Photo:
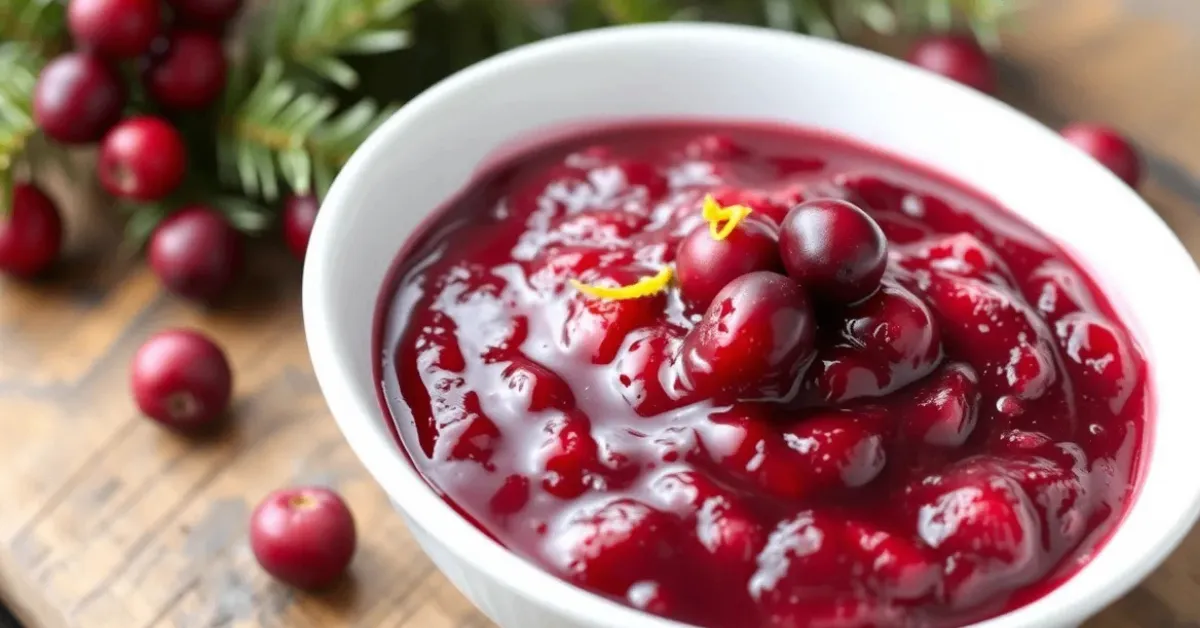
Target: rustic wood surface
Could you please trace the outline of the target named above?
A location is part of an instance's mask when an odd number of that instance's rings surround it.
[[[343,442],[319,395],[304,346],[298,303],[299,267],[277,251],[262,252],[236,295],[225,306],[204,312],[160,293],[153,278],[138,264],[110,259],[111,235],[72,213],[70,257],[57,274],[38,284],[0,283],[0,596],[27,625],[135,628],[142,626],[340,626],[422,628],[484,628],[491,625],[432,568]],[[1078,117],[1106,120],[1126,129],[1150,152],[1153,173],[1143,192],[1195,253],[1200,256],[1200,198],[1190,181],[1200,174],[1200,79],[1195,66],[1200,47],[1200,11],[1186,1],[1044,0],[1008,38],[1005,54],[1006,98],[1053,125]],[[362,540],[351,578],[338,590],[320,596],[300,595],[272,582],[257,568],[245,540],[246,518],[258,499],[275,487],[298,482],[327,483],[345,492],[358,518]],[[157,329],[186,325],[207,330],[227,347],[236,371],[236,405],[229,430],[198,442],[172,436],[138,417],[127,393],[127,364],[139,343]],[[1200,626],[1200,530],[1145,583],[1089,625],[1104,628]]]

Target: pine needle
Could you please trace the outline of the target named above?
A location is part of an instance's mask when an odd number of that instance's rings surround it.
[[[276,57],[304,68],[322,78],[346,89],[355,87],[359,80],[357,72],[340,57],[383,53],[407,48],[411,42],[411,33],[405,28],[403,15],[422,0],[305,0],[288,2],[272,2],[263,20],[270,30],[270,36],[264,39],[267,45],[264,57]]]
[[[380,107],[370,100],[359,101],[340,113],[337,98],[320,92],[303,89],[286,77],[283,63],[277,59],[268,62],[259,80],[224,122],[218,148],[222,181],[238,187],[249,196],[269,201],[277,200],[281,193],[280,182],[296,194],[325,193],[337,172],[357,147],[394,110]]]

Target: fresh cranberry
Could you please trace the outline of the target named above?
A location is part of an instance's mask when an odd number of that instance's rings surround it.
[[[992,94],[996,89],[996,79],[991,60],[986,52],[974,38],[960,35],[937,35],[927,37],[916,43],[907,56],[907,60],[914,65],[933,72],[985,93]]]
[[[1043,264],[1032,272],[1027,283],[1026,294],[1044,320],[1053,323],[1070,313],[1095,311],[1096,305],[1090,290],[1082,276],[1061,262],[1052,260]]]
[[[575,406],[575,401],[572,392],[566,382],[558,375],[541,364],[526,358],[515,358],[505,370],[502,375],[508,387],[521,402],[520,412],[538,412],[550,409],[564,410]]]
[[[719,292],[699,322],[685,337],[681,352],[682,365],[691,389],[716,396],[724,392],[742,393],[755,397],[782,399],[790,396],[804,370],[810,365],[815,354],[815,323],[813,309],[804,291],[787,277],[767,270],[739,276]]]
[[[801,423],[784,431],[783,438],[790,451],[788,457],[795,460],[810,493],[837,488],[852,488],[864,486],[880,474],[887,460],[883,437],[869,419],[852,414],[828,413],[804,419]]]
[[[618,499],[586,506],[567,519],[550,537],[550,559],[569,579],[588,588],[612,595],[625,596],[631,586],[643,578],[630,565],[670,565],[679,552],[678,538],[680,526],[671,517],[640,502],[629,499]]]
[[[711,415],[708,421],[700,427],[700,451],[705,454],[730,478],[771,496],[793,501],[809,496],[811,492],[805,476],[806,470],[791,452],[781,433],[761,406],[741,403]]]
[[[357,535],[353,515],[343,499],[330,489],[321,487],[304,487],[274,491],[255,508],[250,521],[250,544],[255,557],[264,570],[280,581],[302,589],[324,589],[336,583],[349,567],[357,546]]]
[[[116,126],[105,136],[100,152],[98,166],[100,181],[107,191],[114,196],[141,201],[154,201],[162,199],[175,190],[184,178],[188,162],[186,148],[183,138],[171,124],[160,118],[144,116],[127,119]]]
[[[73,38],[76,44],[106,56],[122,58],[133,58],[147,51],[160,29],[162,17],[158,0],[70,0],[67,9],[68,24]]]
[[[211,27],[221,27],[233,19],[241,9],[244,0],[166,0],[175,12],[177,17],[189,25]]]
[[[679,376],[674,359],[679,354],[680,338],[671,332],[661,329],[653,329],[633,338],[628,347],[618,358],[615,371],[616,387],[622,396],[640,416],[655,416],[684,404],[689,400],[679,389]]]
[[[707,308],[717,294],[734,279],[756,271],[782,271],[777,235],[770,225],[749,217],[739,223],[723,241],[714,239],[707,224],[697,227],[681,243],[676,254],[676,278],[683,297],[695,307],[701,310]]]
[[[791,210],[783,222],[780,233],[780,250],[787,273],[818,301],[849,303],[859,301],[871,295],[878,287],[887,263],[887,241],[879,225],[861,209],[845,201],[825,199],[804,203]]]
[[[861,521],[848,521],[843,531],[847,553],[865,568],[866,580],[878,595],[886,599],[917,600],[926,597],[936,588],[940,578],[940,566],[929,554],[928,549],[915,542],[893,532]]]
[[[927,271],[941,274],[980,280],[1002,287],[1012,287],[1016,285],[1011,271],[999,254],[969,233],[956,233],[928,238],[900,248],[901,267],[916,272]]]
[[[1045,324],[1019,296],[1008,290],[975,280],[935,275],[924,294],[938,314],[946,345],[965,358],[979,375],[984,391],[1000,395],[1011,393],[1024,400],[1038,399],[1047,393],[1059,379],[1054,349]]]
[[[528,478],[522,475],[516,474],[509,476],[494,494],[489,502],[489,506],[494,513],[504,516],[516,514],[523,510],[530,498],[530,483]]]
[[[793,600],[817,597],[829,592],[831,583],[843,583],[854,569],[854,559],[846,550],[846,544],[842,533],[843,524],[834,514],[804,510],[778,524],[770,534],[766,545],[758,557],[758,569],[748,583],[752,597],[764,604],[767,608],[778,607]]]
[[[694,527],[696,536],[704,550],[717,562],[720,573],[734,582],[744,582],[754,570],[755,559],[765,543],[766,533],[754,514],[730,492],[722,489],[704,475],[691,471],[681,471],[667,474],[655,480],[651,490],[670,512],[674,512]]]
[[[544,430],[546,439],[538,453],[544,473],[543,486],[547,492],[564,499],[576,498],[589,487],[589,477],[599,468],[599,448],[591,433],[590,423],[585,415],[579,414],[563,414],[549,421]]]
[[[906,405],[903,415],[905,433],[914,442],[940,447],[958,447],[963,445],[970,436],[977,423],[981,400],[978,384],[978,376],[973,368],[963,363],[951,363],[942,368],[940,372],[919,385]]]
[[[120,118],[126,102],[126,91],[118,73],[98,57],[85,53],[74,52],[59,56],[44,67],[35,86],[33,107],[35,120],[40,129],[51,139],[64,144],[84,144],[98,141]]]
[[[282,222],[284,239],[289,249],[297,259],[304,260],[311,233],[320,204],[316,197],[312,195],[292,195],[284,200]]]
[[[222,350],[214,341],[197,331],[178,329],[158,333],[141,346],[134,357],[131,369],[131,383],[135,400],[142,413],[165,426],[184,430],[205,427],[222,417],[228,408],[232,392],[232,375],[230,366]]]
[[[216,211],[203,206],[191,206],[179,210],[161,222],[152,233],[148,247],[149,262],[155,273],[168,289],[184,297],[201,301],[213,300],[225,291],[241,270],[243,259],[242,236]]]
[[[864,397],[882,396],[922,379],[936,368],[943,356],[940,325],[926,304],[905,288],[886,280],[876,293],[864,301],[844,309],[838,327],[826,327],[826,339],[836,338],[832,346],[822,346],[806,383],[806,393],[814,394],[818,403],[838,403]]]
[[[44,271],[58,258],[63,240],[63,225],[57,206],[40,188],[30,183],[18,183],[13,187],[10,210],[7,216],[0,214],[0,272],[19,277],[31,277]]]
[[[989,592],[988,583],[1001,578],[1026,583],[1038,574],[1042,528],[1033,504],[1021,486],[988,459],[968,459],[939,475],[914,483],[907,492],[910,505],[910,515],[918,537],[947,562],[946,581],[947,595],[954,604],[968,606],[978,603]]]
[[[210,34],[196,31],[178,31],[171,34],[163,46],[154,48],[149,56],[143,79],[147,92],[158,103],[173,110],[192,110],[205,108],[214,102],[225,88],[227,63],[220,41]]]
[[[1069,142],[1093,157],[1128,185],[1136,187],[1142,178],[1142,167],[1141,158],[1129,139],[1114,129],[1094,123],[1077,123],[1066,126],[1061,132],[1062,136]]]
[[[664,316],[666,296],[661,292],[654,295],[637,298],[616,300],[594,297],[580,293],[569,302],[563,340],[568,349],[589,357],[594,364],[606,364],[612,362],[628,334],[638,328],[650,326]],[[603,287],[616,287],[632,285],[644,277],[653,276],[655,272],[646,268],[636,267],[626,267],[587,271],[581,277],[582,283]]]
[[[1057,340],[1065,358],[1066,369],[1082,394],[1099,402],[1116,416],[1121,413],[1141,378],[1131,343],[1122,331],[1110,322],[1094,314],[1077,313],[1064,316],[1055,326]]]

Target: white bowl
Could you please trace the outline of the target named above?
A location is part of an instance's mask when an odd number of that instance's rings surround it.
[[[1153,372],[1153,401],[1157,410],[1144,484],[1126,520],[1089,565],[1054,592],[1031,604],[977,625],[997,628],[1075,626],[1132,588],[1170,553],[1193,525],[1200,507],[1200,422],[1196,415],[1196,364],[1200,354],[1200,272],[1173,234],[1136,193],[1042,125],[995,100],[883,56],[836,43],[761,29],[720,25],[670,24],[615,28],[557,38],[503,54],[458,73],[413,100],[371,136],[346,165],[322,206],[310,243],[302,291],[306,332],[319,384],[348,443],[403,514],[417,540],[441,570],[490,617],[505,628],[664,628],[682,625],[652,617],[575,588],[501,547],[459,516],[423,481],[394,441],[377,400],[372,347],[373,316],[385,275],[407,237],[438,205],[467,183],[475,169],[495,153],[550,126],[615,119],[693,117],[767,120],[827,129],[926,163],[983,190],[1064,244],[1096,275],[1147,354]]]

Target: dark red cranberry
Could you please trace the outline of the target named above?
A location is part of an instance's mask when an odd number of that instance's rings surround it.
[[[84,53],[74,52],[59,56],[43,68],[34,90],[34,118],[40,129],[50,138],[63,144],[82,144],[98,141],[120,119],[126,100],[126,91],[118,73],[98,57]]]
[[[112,129],[105,137],[101,147],[98,163],[99,179],[107,191],[114,196],[141,201],[154,201],[162,199],[175,190],[184,178],[188,162],[185,142],[175,127],[161,118],[142,116],[125,120]]]
[[[543,431],[547,436],[537,455],[545,472],[543,487],[550,494],[565,499],[576,498],[588,489],[590,475],[599,468],[599,447],[592,435],[590,423],[585,414],[564,414],[549,421]]]
[[[1061,132],[1062,136],[1069,142],[1093,157],[1127,184],[1134,187],[1139,184],[1142,174],[1142,165],[1140,156],[1129,139],[1112,128],[1092,123],[1077,123],[1066,126]]]
[[[1098,315],[1086,313],[1074,313],[1063,317],[1055,326],[1056,338],[1065,358],[1065,366],[1077,388],[1077,392],[1100,403],[1114,415],[1120,415],[1141,379],[1140,362],[1135,359],[1136,354],[1130,341],[1118,326]]]
[[[789,275],[818,301],[850,303],[862,300],[874,293],[879,286],[887,261],[887,240],[880,226],[860,208],[848,202],[831,199],[822,199],[804,203],[792,209],[783,222],[780,233],[780,247],[784,265]]]
[[[687,334],[682,346],[682,365],[692,390],[712,396],[725,392],[746,393],[752,396],[783,398],[791,393],[799,377],[815,355],[815,324],[813,308],[803,289],[787,277],[768,271],[758,271],[734,279],[718,293],[698,324]]]
[[[144,82],[149,95],[158,103],[168,108],[178,110],[190,110],[201,109],[213,103],[220,95],[225,87],[227,68],[227,62],[220,41],[212,35],[196,31],[178,31],[171,34],[163,50],[152,50],[144,77]]]
[[[214,341],[197,331],[179,329],[160,332],[143,344],[134,357],[131,370],[131,384],[135,400],[141,412],[150,418],[168,427],[185,430],[205,427],[223,416],[228,408],[232,392],[232,375],[230,366],[222,350]]]
[[[694,307],[701,310],[708,307],[718,292],[735,278],[756,271],[782,271],[777,235],[772,226],[751,216],[741,221],[724,240],[714,240],[707,224],[698,225],[680,244],[676,254],[676,278],[683,297]]]
[[[863,578],[876,593],[888,599],[915,600],[923,598],[936,588],[940,574],[940,565],[929,556],[926,549],[913,541],[885,529],[860,521],[848,521],[843,532],[847,553],[859,564],[863,566]]]
[[[573,582],[611,595],[624,596],[632,585],[642,579],[638,569],[632,569],[632,565],[648,565],[658,561],[665,565],[679,554],[680,529],[673,518],[640,502],[629,499],[617,499],[613,501],[589,504],[564,521],[560,529],[553,532],[550,538],[549,557],[552,563]]]
[[[783,439],[789,449],[787,456],[795,461],[810,494],[821,491],[865,486],[882,472],[887,460],[883,435],[869,418],[834,412],[808,418],[785,432]]]
[[[996,89],[996,79],[992,63],[986,51],[971,37],[959,35],[936,35],[920,40],[908,54],[907,59],[912,64],[941,75],[985,93],[992,94]]]
[[[357,546],[357,536],[353,515],[341,497],[329,489],[320,486],[277,490],[269,495],[255,508],[250,521],[250,544],[255,557],[264,570],[280,581],[302,589],[320,589],[328,587],[340,579],[349,566]]]
[[[117,58],[130,58],[138,56],[146,52],[159,32],[162,19],[159,0],[70,0],[67,11],[68,24],[73,38],[77,45],[105,56]]]
[[[221,27],[233,19],[241,9],[244,0],[167,0],[167,2],[175,12],[177,18],[190,25],[214,28]]]
[[[59,210],[53,201],[37,186],[27,183],[19,183],[14,186],[11,199],[12,203],[8,216],[0,215],[0,272],[19,277],[30,277],[43,271],[58,258],[63,241],[63,228]]]
[[[568,349],[588,357],[594,364],[607,364],[614,360],[627,335],[636,329],[652,325],[665,316],[666,296],[662,291],[656,294],[638,298],[615,300],[594,297],[580,293],[568,303],[563,339]],[[580,280],[589,285],[609,287],[630,286],[645,277],[655,276],[655,272],[648,268],[632,266],[585,271]]]
[[[148,256],[151,266],[156,274],[168,289],[184,297],[204,301],[214,299],[226,289],[241,269],[243,254],[242,236],[216,211],[203,206],[192,206],[181,209],[158,225],[150,238]]]
[[[977,423],[981,399],[978,384],[978,377],[973,368],[964,363],[953,363],[947,365],[935,376],[917,385],[902,414],[903,428],[907,436],[914,442],[940,447],[952,448],[962,446],[970,436]]]
[[[289,249],[296,258],[304,260],[310,236],[320,204],[316,197],[312,195],[291,195],[284,202],[282,221],[284,239]]]

